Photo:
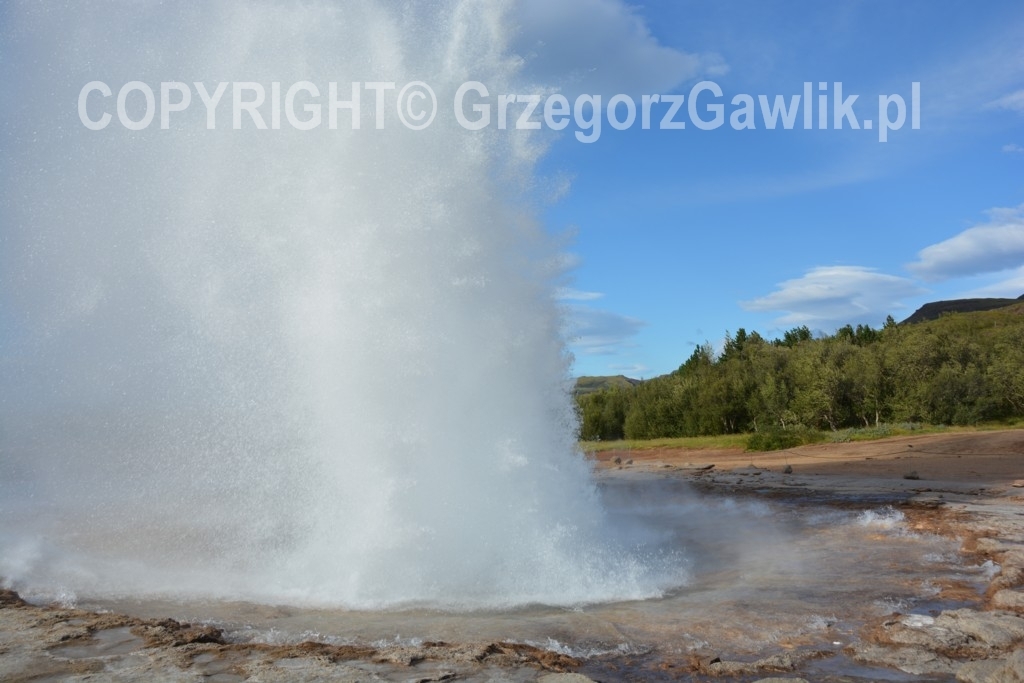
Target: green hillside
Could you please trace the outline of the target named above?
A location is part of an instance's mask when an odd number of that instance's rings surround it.
[[[708,344],[698,347],[676,371],[630,386],[613,386],[579,394],[577,400],[581,417],[581,436],[584,440],[651,439],[773,431],[830,430],[904,423],[970,425],[985,421],[1012,420],[1024,417],[1024,302],[988,311],[948,314],[912,325],[898,325],[890,318],[882,329],[846,326],[829,336],[814,337],[807,327],[793,328],[774,341],[742,329],[727,337],[721,355]]]

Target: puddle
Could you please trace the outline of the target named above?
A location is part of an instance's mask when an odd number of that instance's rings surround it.
[[[192,658],[192,670],[204,675],[204,683],[237,683],[246,680],[244,676],[234,673],[235,667],[246,659],[244,655],[229,651],[224,652],[206,652],[198,654]]]
[[[84,641],[78,641],[53,648],[51,652],[57,656],[69,659],[82,659],[127,654],[140,649],[144,646],[144,640],[130,633],[130,627],[120,627],[96,631],[90,640]]]

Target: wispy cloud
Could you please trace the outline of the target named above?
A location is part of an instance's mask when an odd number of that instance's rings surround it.
[[[1009,273],[1009,276],[998,281],[963,293],[959,297],[966,298],[1019,298],[1024,292],[1024,265]]]
[[[906,266],[924,280],[939,281],[958,277],[997,272],[1024,265],[1024,204],[1014,208],[999,208],[988,211],[989,222],[972,227],[949,239],[927,247],[919,252],[917,261]]]
[[[1022,89],[999,98],[989,103],[989,108],[1005,109],[1024,113],[1024,89]]]
[[[582,305],[573,305],[568,308],[567,316],[569,344],[576,352],[589,355],[617,355],[634,346],[632,339],[646,323],[638,319],[613,312]]]
[[[877,176],[878,171],[855,153],[844,157],[842,168],[817,168],[811,171],[780,172],[768,177],[733,175],[727,178],[670,185],[664,188],[657,188],[647,193],[659,201],[693,204],[714,204],[767,199],[812,193],[832,188],[861,183]]]
[[[910,279],[879,272],[872,268],[857,266],[830,266],[813,268],[801,277],[779,283],[775,292],[741,304],[746,310],[784,313],[774,322],[783,326],[806,325],[815,329],[830,329],[846,323],[868,322],[875,323],[888,314],[905,307],[902,300],[926,293],[923,289]]]
[[[1020,32],[1024,26],[1024,22],[1011,20],[984,40],[972,42],[973,48],[960,54],[953,54],[937,62],[935,70],[921,74],[919,79],[927,90],[921,95],[927,99],[927,125],[955,131],[965,118],[974,119],[980,114],[979,109],[1018,109],[1024,105],[1024,90],[1012,90],[1019,87],[1024,70],[1024,44],[1020,39]]]
[[[520,27],[520,35],[512,47],[523,59],[523,75],[537,83],[558,88],[563,93],[581,92],[600,94],[663,92],[697,76],[720,76],[728,70],[719,55],[688,53],[661,44],[651,32],[645,20],[635,8],[620,0],[526,0],[518,5],[514,18]]]
[[[1024,147],[1014,143],[1010,143],[1005,145],[1001,148],[1002,152],[1007,153],[1024,153]]]
[[[589,301],[602,298],[604,294],[600,292],[583,291],[570,288],[559,288],[555,293],[555,298],[560,301]]]

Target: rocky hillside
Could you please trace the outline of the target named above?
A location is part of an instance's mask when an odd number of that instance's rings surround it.
[[[965,313],[992,310],[1024,302],[1024,295],[1016,299],[992,298],[962,299],[932,302],[924,305],[899,324],[909,324],[918,323],[930,320],[934,320],[947,313]]]

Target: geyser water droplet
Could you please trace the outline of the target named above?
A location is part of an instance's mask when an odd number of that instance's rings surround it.
[[[500,7],[452,2],[410,8],[386,3],[267,2],[248,6],[74,6],[53,14],[27,3],[10,9],[3,59],[18,76],[5,95],[17,94],[4,134],[0,302],[2,470],[0,575],[21,588],[86,595],[171,594],[376,608],[416,603],[453,609],[545,603],[568,604],[653,596],[680,580],[677,569],[628,549],[609,528],[586,464],[576,449],[559,315],[550,295],[559,275],[557,250],[529,208],[540,142],[518,131],[466,131],[444,110],[426,131],[409,131],[388,111],[385,130],[376,130],[370,94],[359,131],[341,111],[337,130],[231,130],[227,106],[210,132],[199,100],[168,129],[86,131],[73,106],[81,86],[99,77],[109,83],[183,81],[321,82],[425,80],[435,86],[442,109],[464,79],[486,80],[494,92],[515,92],[516,72]]]

